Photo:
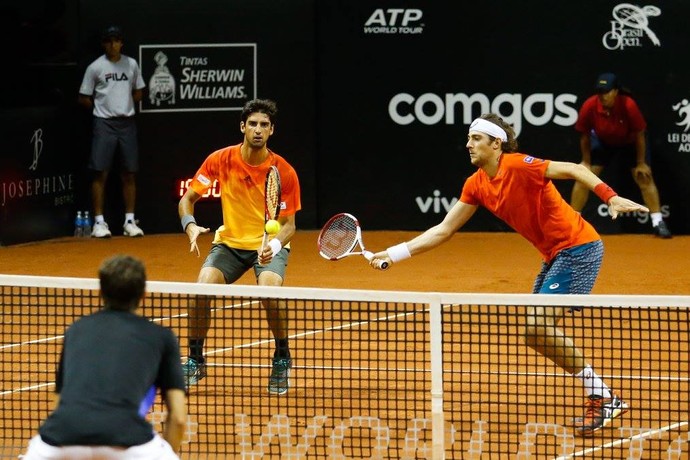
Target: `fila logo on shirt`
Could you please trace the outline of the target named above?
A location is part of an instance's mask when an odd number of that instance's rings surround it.
[[[124,72],[120,74],[114,73],[106,73],[105,76],[105,80],[106,82],[115,81],[128,81],[128,77],[127,76]]]

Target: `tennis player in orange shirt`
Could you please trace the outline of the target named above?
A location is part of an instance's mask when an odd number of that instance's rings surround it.
[[[301,209],[300,184],[294,168],[282,157],[267,147],[268,140],[274,131],[277,106],[272,100],[256,99],[246,103],[241,113],[240,131],[245,135],[242,143],[217,150],[208,156],[195,175],[187,191],[178,204],[178,210],[182,226],[190,241],[190,251],[199,254],[197,239],[200,234],[210,232],[209,228],[198,226],[193,216],[194,205],[217,179],[220,187],[223,224],[216,231],[212,247],[198,275],[198,283],[232,284],[252,268],[259,286],[279,286],[283,284],[290,248],[290,241],[296,232],[295,215]],[[289,386],[289,375],[292,363],[288,341],[288,315],[284,305],[273,300],[262,302],[276,344],[268,386],[269,393],[280,394],[287,393]],[[203,348],[211,322],[210,298],[201,297],[189,308],[189,354],[184,369],[187,386],[193,385],[206,376],[207,371]],[[271,166],[276,166],[280,174],[282,190],[279,219],[281,228],[260,252],[264,231],[264,185],[267,172]]]
[[[586,167],[573,163],[544,160],[517,152],[518,145],[513,128],[496,114],[485,114],[471,122],[466,146],[469,151],[471,163],[478,169],[465,183],[459,200],[440,223],[409,241],[390,247],[385,251],[377,252],[369,264],[376,269],[381,261],[396,263],[417,254],[433,249],[451,238],[473,216],[480,204],[504,221],[536,247],[543,257],[542,267],[534,282],[533,293],[552,294],[590,294],[599,271],[603,256],[603,244],[596,230],[563,200],[552,179],[574,179],[593,191],[607,204],[614,220],[620,212],[649,211],[646,207],[618,195]],[[585,415],[576,427],[581,436],[588,436],[605,426],[628,410],[628,405],[619,398],[594,371],[581,352],[558,325],[567,310],[563,307],[531,306],[528,311],[524,336],[527,345],[553,362],[582,382],[587,396]]]

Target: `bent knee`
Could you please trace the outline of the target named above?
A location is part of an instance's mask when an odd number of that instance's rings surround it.
[[[223,273],[218,269],[214,267],[203,267],[200,271],[198,275],[197,282],[207,284],[225,284],[225,279]]]

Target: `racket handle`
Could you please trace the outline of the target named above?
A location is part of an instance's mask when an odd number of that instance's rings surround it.
[[[378,261],[376,265],[379,269],[383,270],[387,269],[389,265],[387,262],[383,261]],[[372,252],[368,251],[363,251],[363,255],[366,259],[370,261],[373,259],[374,255]]]

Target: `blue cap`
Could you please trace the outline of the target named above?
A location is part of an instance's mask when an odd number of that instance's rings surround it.
[[[618,80],[615,74],[611,73],[602,73],[597,79],[595,87],[598,92],[602,93],[607,92],[613,89],[618,88]]]

